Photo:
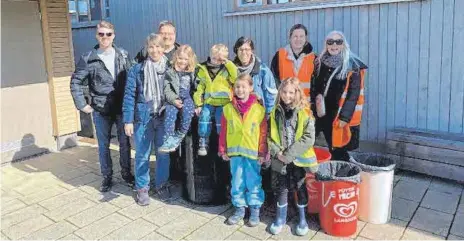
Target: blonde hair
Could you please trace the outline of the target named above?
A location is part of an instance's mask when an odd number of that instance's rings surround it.
[[[114,25],[111,23],[107,21],[103,20],[101,21],[97,24],[97,30],[98,32],[98,28],[106,28],[110,29],[114,31]]]
[[[187,72],[194,72],[195,68],[197,64],[197,57],[192,47],[188,45],[182,45],[174,52],[172,61],[172,65],[175,66],[176,63],[180,54],[183,53],[187,54],[189,59],[188,61]]]
[[[317,74],[319,74],[321,65],[321,60],[324,55],[328,54],[327,45],[327,40],[336,34],[340,36],[343,41],[343,48],[340,53],[342,60],[342,64],[338,74],[337,73],[337,78],[340,79],[345,79],[350,68],[350,58],[354,58],[353,57],[357,58],[357,56],[351,52],[350,46],[345,36],[342,32],[338,31],[334,30],[336,31],[332,31],[326,36],[323,49],[321,53],[316,60],[316,66]],[[356,67],[360,67],[358,66],[353,66]]]
[[[236,84],[238,80],[247,81],[249,85],[253,87],[253,80],[250,74],[244,73],[240,73],[242,74],[239,74],[235,82]]]
[[[227,58],[229,54],[228,47],[226,45],[222,44],[216,44],[212,46],[210,52],[210,57],[217,56],[218,54],[222,54],[221,57],[225,57]]]
[[[292,108],[298,108],[302,109],[309,108],[309,102],[300,86],[300,81],[299,79],[295,77],[291,77],[284,80],[280,85],[278,91],[278,96],[277,101],[280,101],[282,92],[285,87],[290,86],[294,87],[295,89],[295,94],[296,96],[294,101],[291,105]]]
[[[162,36],[158,34],[152,33],[146,38],[146,41],[145,46],[147,50],[149,48],[147,47],[151,44],[157,45],[162,47],[163,49],[165,46],[165,44]]]

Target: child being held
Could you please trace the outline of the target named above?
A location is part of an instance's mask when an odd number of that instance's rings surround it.
[[[196,56],[192,48],[188,45],[181,45],[173,55],[172,66],[167,72],[165,78],[164,91],[167,103],[166,106],[165,129],[166,133],[163,144],[159,149],[160,152],[172,152],[178,147],[190,128],[191,121],[194,113],[194,104],[190,93],[194,90],[194,73],[197,61]],[[179,129],[175,130],[176,123],[179,112],[181,120]]]

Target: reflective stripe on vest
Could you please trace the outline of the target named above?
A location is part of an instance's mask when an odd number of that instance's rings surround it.
[[[280,48],[278,53],[279,61],[279,74],[280,82],[284,80],[291,77],[297,77],[300,81],[300,85],[304,92],[309,99],[310,93],[310,84],[314,69],[314,61],[316,56],[313,52],[305,56],[302,63],[300,68],[296,74],[294,70],[294,65],[293,61],[288,58],[288,53],[285,48]]]
[[[339,106],[338,110],[337,115],[333,123],[332,132],[332,146],[339,148],[346,146],[349,142],[351,138],[351,134],[350,127],[352,126],[356,126],[360,125],[362,117],[362,113],[364,102],[364,81],[365,71],[363,68],[360,72],[360,94],[352,117],[350,122],[342,128],[339,127],[339,123],[340,121],[338,117],[342,109],[346,99],[352,74],[350,71],[347,76],[346,85],[343,93],[339,102]]]
[[[246,114],[242,117],[235,108],[232,103],[228,103],[223,110],[224,116],[227,122],[227,131],[226,135],[227,149],[227,156],[242,156],[256,160],[258,159],[260,133],[260,126],[265,116],[265,108],[258,103],[254,103]]]
[[[317,161],[315,153],[313,147],[308,148],[301,156],[298,156],[294,162],[295,165],[301,167],[308,167],[317,165]],[[275,115],[276,108],[274,108],[269,118],[270,122],[270,137],[277,145],[281,146],[279,127],[277,125]],[[304,127],[304,123],[310,118],[307,110],[301,109],[298,113],[297,127],[296,130],[295,141],[300,140],[303,135]]]

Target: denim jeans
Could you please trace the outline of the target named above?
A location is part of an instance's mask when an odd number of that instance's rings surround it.
[[[100,166],[101,174],[105,177],[112,177],[113,174],[112,163],[109,146],[110,146],[111,132],[112,125],[116,124],[118,139],[120,150],[120,159],[121,173],[123,174],[130,173],[131,164],[130,161],[130,145],[129,138],[125,134],[124,130],[124,126],[121,115],[103,115],[97,111],[95,111],[92,113],[95,126],[98,144],[98,149]]]
[[[199,128],[198,132],[200,137],[200,144],[201,146],[202,142],[207,144],[211,133],[212,123],[212,118],[214,118],[218,134],[220,133],[221,125],[221,119],[223,110],[223,106],[213,106],[206,104],[205,104],[202,109],[200,114],[199,121]]]
[[[230,168],[232,177],[231,186],[231,200],[234,207],[260,206],[264,203],[264,192],[262,188],[261,167],[258,162],[258,160],[254,160],[246,157],[238,156],[232,156],[230,162]]]
[[[136,189],[149,188],[150,180],[150,171],[149,158],[153,148],[155,148],[156,162],[156,168],[155,177],[153,185],[157,188],[168,181],[169,175],[170,158],[168,153],[162,153],[157,150],[163,143],[163,136],[165,135],[164,126],[164,116],[158,116],[154,117],[147,115],[148,120],[142,120],[141,122],[135,123],[134,130],[134,139],[136,147],[135,164],[135,177]]]

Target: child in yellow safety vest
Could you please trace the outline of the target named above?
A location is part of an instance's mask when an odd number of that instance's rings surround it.
[[[297,194],[297,204],[299,215],[299,220],[296,226],[295,233],[301,236],[305,235],[309,230],[305,217],[305,212],[308,200],[307,193],[304,183],[307,172],[315,172],[317,169],[317,162],[315,153],[313,147],[315,139],[315,122],[309,107],[309,104],[300,86],[298,78],[288,78],[281,83],[278,92],[278,99],[273,110],[270,115],[269,122],[268,142],[271,161],[271,168],[272,184],[278,200],[277,204],[276,217],[270,228],[271,234],[278,234],[281,230],[286,221],[287,213],[287,201],[289,192]]]
[[[264,192],[262,188],[262,180],[260,172],[261,168],[261,164],[265,163],[267,152],[267,144],[266,140],[267,124],[265,116],[265,109],[259,101],[256,95],[252,94],[253,88],[253,82],[250,74],[242,74],[237,79],[234,85],[234,97],[231,103],[224,106],[221,121],[221,130],[219,138],[219,155],[226,161],[230,161],[230,168],[232,177],[231,186],[231,195],[232,203],[235,208],[234,214],[228,218],[227,222],[230,226],[236,224],[244,218],[246,206],[250,208],[250,216],[248,224],[253,227],[259,225],[259,212],[264,200]]]
[[[238,73],[237,67],[228,58],[228,47],[222,44],[215,44],[210,51],[210,56],[206,62],[199,64],[196,76],[198,83],[196,90],[193,96],[195,107],[195,112],[199,118],[199,125],[198,129],[199,139],[199,144],[198,155],[202,156],[206,156],[208,152],[208,143],[211,132],[213,118],[216,124],[217,133],[220,133],[221,126],[220,122],[223,106],[231,102],[232,96],[232,88]]]

